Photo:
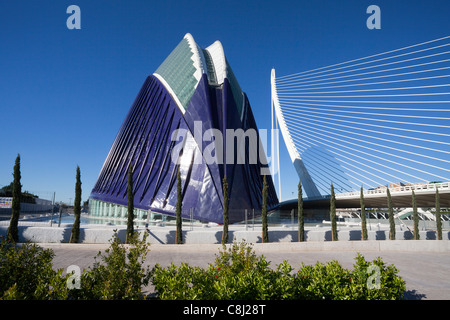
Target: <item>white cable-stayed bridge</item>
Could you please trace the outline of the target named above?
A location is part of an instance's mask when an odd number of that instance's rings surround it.
[[[280,129],[289,154],[309,199],[318,199],[329,196],[332,183],[337,194],[336,199],[352,203],[352,197],[359,200],[359,193],[361,186],[368,198],[379,199],[380,194],[385,194],[386,187],[392,189],[394,198],[397,191],[404,195],[414,189],[419,196],[417,200],[424,199],[422,205],[431,205],[430,191],[439,188],[442,203],[450,206],[450,134],[450,36],[440,38],[377,54],[311,70],[280,76],[272,70],[271,79],[272,101],[272,126]],[[275,135],[272,142],[272,154],[277,158],[279,143]],[[281,184],[278,158],[274,163],[278,177],[278,192],[281,197]]]

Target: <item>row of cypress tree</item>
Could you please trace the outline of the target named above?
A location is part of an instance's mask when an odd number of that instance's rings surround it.
[[[302,189],[301,180],[298,185],[298,237],[299,241],[305,241],[304,222],[303,208]],[[335,196],[333,184],[331,184],[330,211],[331,229],[332,241],[337,241],[338,239],[336,213]],[[389,234],[389,240],[395,240],[396,235],[395,230],[395,226],[393,204],[389,188],[387,188],[387,197],[388,217],[390,229]],[[361,186],[360,193],[361,219],[361,240],[368,240],[368,236],[366,215],[363,188]],[[435,203],[435,213],[437,232],[437,239],[442,241],[442,223],[440,211],[440,197],[438,188],[436,188]],[[415,192],[412,190],[412,206],[413,210],[414,232],[413,236],[415,240],[420,240],[419,231],[419,224],[418,211]]]
[[[264,175],[262,193],[262,242],[265,243],[269,242],[267,212],[267,203],[268,185]],[[226,175],[223,180],[224,203],[223,208],[223,223],[222,244],[228,243],[228,226],[229,222],[228,209],[229,196],[228,195],[228,185]],[[299,181],[298,188],[298,241],[302,242],[306,240],[304,226],[303,200],[301,180]],[[334,187],[331,183],[330,209],[331,231],[332,241],[338,241],[335,196]],[[178,172],[177,199],[177,229],[176,244],[182,244],[181,225],[181,180]],[[363,188],[361,186],[360,194],[361,216],[361,236],[362,240],[368,240],[367,221],[365,208]],[[393,204],[389,189],[387,189],[388,218],[390,227],[389,240],[395,240],[395,226]],[[437,239],[442,241],[442,223],[440,213],[439,191],[436,188],[436,211]],[[414,190],[412,193],[412,200],[414,227],[414,239],[419,240],[418,219],[418,212]]]
[[[20,169],[21,159],[19,153],[16,158],[13,173],[12,207],[12,213],[8,230],[7,235],[7,241],[11,243],[15,243],[19,242],[18,225],[20,215],[21,187],[21,173]],[[82,192],[81,187],[81,178],[80,169],[77,165],[76,174],[75,194],[74,207],[74,211],[75,219],[72,228],[71,232],[70,243],[75,243],[79,242],[80,228],[81,202],[81,196]]]
[[[20,204],[21,190],[20,153],[16,158],[13,172],[12,207],[12,214],[7,235],[7,241],[14,243],[18,242],[18,223],[20,212]],[[81,196],[82,192],[81,185],[81,175],[79,166],[77,166],[76,171],[75,197],[74,204],[74,212],[75,220],[71,232],[70,243],[78,243],[80,232]],[[133,172],[131,164],[128,171],[127,197],[128,201],[127,211],[128,215],[126,238],[126,243],[129,243],[134,235],[134,215]],[[182,208],[182,196],[180,172],[178,169],[177,176],[176,230],[176,244],[183,244],[182,233],[182,220],[181,216]],[[222,244],[228,243],[228,226],[229,222],[228,209],[229,196],[228,195],[228,185],[226,175],[223,180],[223,223]],[[267,209],[267,205],[268,187],[265,175],[263,179],[262,198],[262,243],[269,242],[268,232]],[[302,186],[301,181],[299,181],[298,188],[298,241],[305,241]],[[334,187],[331,183],[330,212],[332,242],[338,240],[335,197]],[[388,187],[387,190],[388,219],[390,227],[389,240],[395,240],[395,225],[392,198]],[[360,196],[362,240],[368,240],[368,235],[366,221],[366,216],[363,189],[361,186]],[[435,205],[436,215],[437,239],[442,241],[442,224],[440,212],[440,199],[438,190],[436,187]],[[414,228],[414,239],[419,241],[418,212],[415,193],[412,190],[412,201]]]

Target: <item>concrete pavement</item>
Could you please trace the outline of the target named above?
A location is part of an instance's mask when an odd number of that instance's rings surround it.
[[[448,241],[432,241],[428,240],[410,241],[377,241],[366,241],[287,243],[254,244],[254,250],[258,255],[264,254],[273,267],[286,259],[294,268],[298,268],[302,262],[308,265],[314,264],[318,261],[324,262],[336,260],[345,268],[352,268],[357,251],[370,261],[380,256],[386,264],[394,264],[399,271],[399,275],[406,281],[407,299],[427,299],[450,300],[450,249]],[[168,245],[152,244],[146,260],[146,265],[153,266],[157,263],[166,267],[172,262],[177,265],[187,261],[190,265],[204,267],[213,262],[221,246],[216,244],[198,244]],[[54,267],[66,269],[71,265],[76,265],[87,270],[93,264],[95,255],[100,251],[104,251],[110,245],[106,244],[49,244],[41,243],[40,246],[51,249],[55,252]],[[385,242],[383,246],[378,245]],[[151,286],[148,290],[152,290]]]

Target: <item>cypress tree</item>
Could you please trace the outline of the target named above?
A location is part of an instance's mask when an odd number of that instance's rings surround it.
[[[364,240],[368,240],[368,235],[366,218],[365,205],[363,190],[363,187],[361,187],[360,194],[361,215],[361,232],[362,230],[361,239]]]
[[[301,242],[305,241],[304,221],[303,205],[302,188],[301,181],[299,181],[298,188],[298,241]]]
[[[337,227],[336,214],[335,195],[334,188],[333,184],[331,184],[331,188],[330,207],[330,211],[331,229],[332,241],[337,241],[338,239]]]
[[[181,218],[182,210],[182,194],[181,177],[180,170],[178,167],[177,178],[177,192],[176,213],[176,238],[175,240],[176,244],[182,244],[183,241],[182,236],[182,216]]]
[[[413,212],[414,230],[414,240],[418,240],[420,239],[419,230],[419,221],[417,205],[415,193],[416,192],[412,191],[412,202]]]
[[[394,216],[392,199],[389,188],[387,188],[387,192],[388,212],[388,216],[390,228],[389,237],[390,240],[395,240],[396,235],[395,226]]]
[[[18,154],[15,161],[13,176],[12,197],[12,213],[7,235],[7,241],[14,243],[18,242],[18,222],[20,214],[21,187],[21,183],[20,182],[21,178],[20,165],[20,154]]]
[[[442,240],[442,224],[440,210],[440,197],[439,192],[437,187],[436,189],[435,204],[436,216],[435,214],[436,219],[437,237],[438,240]]]
[[[126,239],[126,243],[130,243],[132,241],[134,234],[134,203],[133,182],[133,171],[131,163],[130,162],[129,171],[128,169],[127,190],[127,224]]]
[[[222,244],[226,244],[228,241],[228,227],[229,223],[228,206],[229,199],[228,198],[228,185],[226,176],[224,176],[223,181],[223,229],[222,240]]]
[[[262,242],[264,243],[268,243],[269,241],[268,232],[267,211],[267,206],[268,186],[266,181],[266,177],[265,174],[263,179],[262,198],[262,213],[261,211],[262,219]]]
[[[80,170],[79,166],[77,166],[76,173],[75,195],[74,206],[74,214],[75,218],[71,233],[70,243],[79,243],[80,226],[81,204],[81,194],[82,192],[81,187]]]

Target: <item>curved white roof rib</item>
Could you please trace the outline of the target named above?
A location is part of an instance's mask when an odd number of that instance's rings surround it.
[[[224,52],[222,45],[220,41],[215,41],[213,44],[206,48],[206,49],[209,53],[213,62],[214,69],[216,77],[217,84],[219,85],[223,84],[225,78],[227,74],[227,69],[225,57]]]
[[[202,52],[199,47],[190,33],[188,33],[183,37],[188,41],[191,51],[193,54],[192,58],[194,67],[197,69],[195,73],[194,72],[194,76],[197,80],[197,86],[203,74],[207,73],[207,67],[204,56]]]
[[[207,73],[207,65],[202,51],[197,44],[191,34],[187,33],[183,39],[152,75],[156,77],[160,80],[169,92],[183,114],[188,105],[190,100],[198,85],[203,74]],[[179,68],[182,64],[182,69]]]

